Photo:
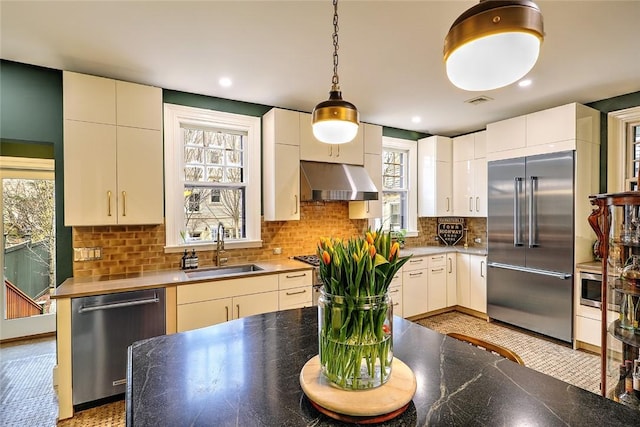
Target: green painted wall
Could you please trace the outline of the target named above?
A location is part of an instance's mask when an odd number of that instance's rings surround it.
[[[239,114],[256,117],[261,117],[273,107],[259,104],[255,104],[238,101],[195,94],[164,89],[163,92],[163,101],[167,103],[213,110],[230,113]]]
[[[56,225],[56,277],[57,285],[72,275],[72,252],[71,229],[64,226],[63,146],[62,75],[61,71],[4,60],[0,60],[0,153],[30,157],[55,158]]]
[[[389,127],[383,127],[383,136],[417,141],[418,140],[432,135],[424,133],[419,132],[400,129]]]
[[[608,155],[608,125],[607,114],[610,112],[638,106],[640,106],[640,91],[593,102],[586,105],[601,112],[601,124],[600,128],[601,132],[600,172],[600,193],[606,192],[607,163]]]

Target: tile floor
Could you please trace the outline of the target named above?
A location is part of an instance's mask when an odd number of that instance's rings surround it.
[[[0,427],[21,427],[30,426],[47,427],[56,425],[57,411],[57,400],[53,391],[51,370],[55,362],[55,339],[48,338],[0,346]],[[573,350],[568,346],[495,322],[489,323],[480,319],[456,312],[450,312],[428,318],[421,319],[416,322],[442,333],[457,332],[482,338],[507,347],[519,354],[528,367],[555,377],[598,394],[599,384],[599,357],[589,353]],[[57,424],[63,427],[89,426],[93,427],[114,426],[124,426],[124,402],[120,401],[79,412],[71,419]]]

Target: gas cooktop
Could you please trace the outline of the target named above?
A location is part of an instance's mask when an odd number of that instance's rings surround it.
[[[309,264],[316,267],[319,267],[320,263],[319,257],[317,255],[313,254],[314,255],[308,255],[294,256],[293,259]]]

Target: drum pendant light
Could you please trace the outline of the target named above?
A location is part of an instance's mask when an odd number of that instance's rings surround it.
[[[328,100],[319,103],[314,109],[312,115],[312,128],[315,138],[322,142],[330,144],[340,144],[349,142],[354,139],[357,134],[359,125],[359,114],[357,108],[351,103],[343,100],[339,85],[339,78],[337,73],[338,63],[338,17],[337,8],[338,0],[333,0],[334,12],[333,23],[334,27],[333,38],[334,51],[333,54],[333,71],[332,84]]]
[[[495,89],[509,85],[526,75],[536,63],[544,35],[542,13],[536,4],[529,0],[481,0],[478,4],[464,12],[452,25],[445,39],[444,46],[444,58],[448,78],[456,86],[467,91],[479,91]]]

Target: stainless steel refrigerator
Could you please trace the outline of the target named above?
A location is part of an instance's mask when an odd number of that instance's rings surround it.
[[[574,244],[574,151],[563,152],[488,162],[488,216],[487,223],[488,239],[487,312],[489,317],[568,342],[572,340]]]

